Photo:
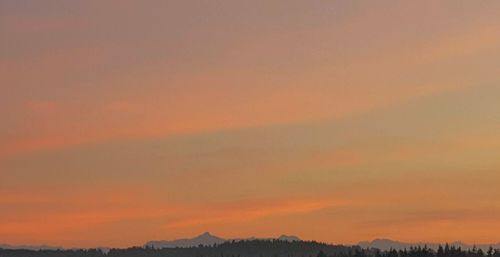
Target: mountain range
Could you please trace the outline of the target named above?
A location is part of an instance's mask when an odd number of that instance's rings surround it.
[[[206,246],[207,245],[220,244],[229,241],[258,240],[256,239],[263,240],[271,240],[275,239],[283,241],[301,241],[301,239],[295,236],[282,235],[277,238],[260,238],[252,237],[248,238],[228,239],[224,239],[213,235],[208,232],[202,234],[193,238],[185,239],[180,239],[169,241],[162,240],[160,241],[150,241],[145,244],[146,247],[161,248],[191,247],[202,245]]]
[[[230,241],[241,241],[264,240],[297,241],[303,241],[296,236],[290,235],[282,235],[276,238],[260,238],[254,237],[244,238],[226,239],[213,235],[208,232],[206,232],[193,238],[180,239],[169,241],[166,240],[150,241],[143,246],[148,247],[152,247],[157,249],[162,248],[180,248],[195,247],[201,245],[207,246],[208,245],[221,244]],[[391,250],[389,249],[401,250],[419,246],[422,247],[426,246],[436,251],[440,244],[438,243],[428,243],[422,242],[412,243],[386,239],[376,239],[371,241],[363,241],[358,243],[357,245],[363,248],[376,248],[382,250]],[[39,245],[18,245],[0,244],[0,249],[14,249],[37,250],[61,250],[65,248],[59,246]],[[490,246],[496,249],[500,249],[500,243],[488,244],[468,244],[461,242],[453,242],[448,245],[459,247],[463,249],[471,249],[474,247],[487,251]],[[106,253],[111,248],[105,247],[98,247]]]
[[[426,246],[432,249],[437,250],[440,244],[438,243],[427,243],[423,242],[413,243],[403,242],[387,239],[376,239],[372,241],[363,241],[358,243],[359,246],[363,248],[376,248],[382,250],[388,250],[392,249],[399,250],[408,249],[413,246],[414,247],[418,247],[418,246],[422,247]],[[494,248],[500,248],[500,243],[490,244],[478,244],[474,245],[461,242],[453,242],[448,244],[451,246],[460,247],[463,249],[471,249],[475,247],[484,251],[488,250],[490,246]]]
[[[0,244],[0,249],[10,249],[15,250],[19,249],[30,250],[59,250],[64,248],[59,246],[40,245],[16,245],[4,244]]]

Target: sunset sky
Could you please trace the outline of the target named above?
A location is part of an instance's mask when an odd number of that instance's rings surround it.
[[[490,243],[500,241],[500,18],[500,1],[293,1],[252,0],[148,1],[34,1],[4,0],[0,2],[0,244],[45,244],[69,247],[125,246],[140,245],[150,240],[190,237],[206,231],[225,238],[264,237],[293,234],[305,239],[348,244],[382,237],[405,241]]]

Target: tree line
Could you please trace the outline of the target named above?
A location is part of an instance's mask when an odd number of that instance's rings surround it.
[[[94,249],[48,250],[28,250],[0,249],[0,257],[500,257],[500,250],[491,248],[487,252],[477,248],[467,249],[448,245],[440,246],[436,250],[420,246],[402,250],[390,250],[384,251],[372,248],[368,249],[364,249],[358,246],[352,246],[334,245],[310,241],[295,241],[291,242],[276,240],[253,240],[249,241],[235,241],[219,244],[207,246],[201,245],[197,247],[181,248],[168,248],[156,249],[152,247],[134,247],[122,249],[112,249],[108,250]]]

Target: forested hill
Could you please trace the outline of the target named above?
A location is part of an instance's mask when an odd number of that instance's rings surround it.
[[[74,250],[28,250],[0,249],[0,257],[500,257],[500,250],[491,248],[487,251],[475,248],[466,250],[453,246],[441,246],[436,250],[425,247],[413,247],[409,249],[381,251],[377,249],[363,249],[358,246],[350,246],[332,245],[315,242],[297,241],[292,242],[276,240],[253,240],[251,241],[233,241],[211,246],[205,246],[201,245],[197,247],[183,248],[169,248],[157,249],[149,247],[135,247],[124,249],[112,249],[107,252],[98,249]]]

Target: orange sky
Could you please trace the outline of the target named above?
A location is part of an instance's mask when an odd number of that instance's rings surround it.
[[[499,242],[500,210],[498,186],[500,163],[500,2],[419,1],[411,3],[378,1],[125,1],[44,2],[1,1],[0,6],[0,173],[0,244],[47,244],[74,247],[140,245],[149,240],[188,237],[207,231],[223,237],[272,236],[291,233],[303,238],[336,243],[350,243],[382,237],[406,241],[463,241],[472,243]]]

